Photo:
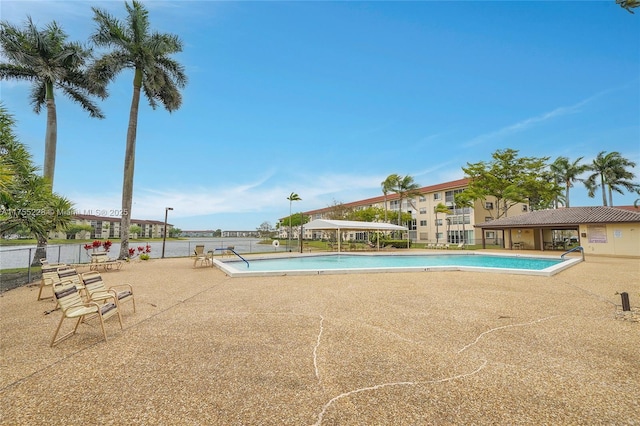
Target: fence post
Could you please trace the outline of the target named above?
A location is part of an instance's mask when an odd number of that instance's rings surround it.
[[[30,248],[29,247],[28,258],[28,281],[29,283],[32,281],[31,278],[31,253],[32,249]]]

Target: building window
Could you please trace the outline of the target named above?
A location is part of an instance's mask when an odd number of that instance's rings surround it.
[[[436,222],[436,226],[442,226],[443,222],[442,224],[442,219],[436,219],[435,224]]]
[[[486,234],[486,238],[495,238],[495,232],[493,231],[487,231]]]
[[[492,210],[494,207],[493,202],[485,202],[485,209],[490,210]]]
[[[422,195],[420,196],[419,197],[419,202],[424,202],[426,201],[426,197]]]
[[[485,217],[485,222],[487,222],[493,220],[493,217]]]
[[[435,193],[433,194],[434,198],[432,199],[437,200],[441,200],[441,194],[439,193]]]
[[[528,211],[528,207],[527,205],[523,205],[522,207],[522,211],[524,212]]]
[[[427,209],[425,208],[420,208],[419,210],[419,214],[425,214],[427,213]]]
[[[420,222],[420,226],[427,226],[427,221],[425,220],[421,220]]]
[[[453,204],[455,201],[455,195],[463,192],[465,190],[461,189],[456,189],[458,190],[446,191],[445,194],[445,201]]]

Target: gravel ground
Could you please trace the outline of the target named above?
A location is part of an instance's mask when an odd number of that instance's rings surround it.
[[[38,285],[26,286],[0,294],[0,425],[131,425],[446,425],[459,424],[640,425],[640,264],[637,260],[587,256],[587,261],[551,277],[462,272],[393,273],[304,276],[229,278],[216,268],[194,268],[190,259],[159,259],[126,265],[122,270],[102,273],[108,286],[124,282],[134,285],[137,313],[129,303],[122,307],[124,331],[114,316],[106,322],[108,341],[104,343],[96,321],[80,325],[77,335],[50,349],[49,343],[61,315],[52,301],[36,301]],[[622,314],[620,291],[629,293],[633,313]],[[64,323],[62,331],[71,329],[72,320]]]

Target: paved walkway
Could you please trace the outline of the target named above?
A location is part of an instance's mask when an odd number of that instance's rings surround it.
[[[640,323],[618,315],[621,291],[629,292],[633,309],[640,308],[640,261],[587,256],[587,261],[551,277],[459,272],[395,273],[246,278],[229,278],[215,268],[194,268],[190,259],[169,259],[127,264],[122,270],[102,274],[107,284],[130,282],[136,290],[137,312],[128,303],[123,309],[124,331],[113,318],[107,321],[108,342],[102,341],[97,325],[81,325],[77,335],[50,349],[49,343],[60,316],[52,301],[36,301],[37,285],[15,289],[0,295],[0,425],[148,424],[163,425],[362,425],[481,424],[640,424]]]

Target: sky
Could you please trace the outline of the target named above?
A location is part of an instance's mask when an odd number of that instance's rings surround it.
[[[358,1],[281,2],[277,1],[144,1],[153,31],[178,35],[184,43],[184,51],[172,57],[183,65],[189,81],[183,92],[183,105],[178,111],[153,110],[142,97],[138,125],[132,218],[164,221],[165,207],[172,207],[167,221],[182,230],[254,230],[266,221],[272,226],[290,214],[381,196],[381,183],[389,174],[410,175],[422,187],[463,178],[466,164],[490,160],[493,152],[511,147],[521,156],[582,158],[588,164],[601,151],[616,151],[640,165],[640,9],[633,15],[611,1],[473,1]],[[134,73],[126,69],[109,87],[110,98],[99,103],[107,118],[96,120],[58,91],[58,139],[54,191],[70,199],[79,212],[119,217],[126,136]],[[1,1],[0,18],[21,26],[29,15],[40,28],[55,19],[73,41],[86,42],[95,29],[92,7],[103,9],[123,20],[126,16],[125,1]],[[29,149],[37,165],[43,164],[46,111],[35,115],[29,101],[30,87],[26,82],[0,81],[0,99],[17,121],[16,135]],[[579,182],[570,192],[571,206],[601,205],[601,193],[590,199]],[[637,194],[615,194],[614,205],[632,205]],[[294,191],[302,200],[291,203],[286,198]],[[635,166],[636,183],[640,172]]]

